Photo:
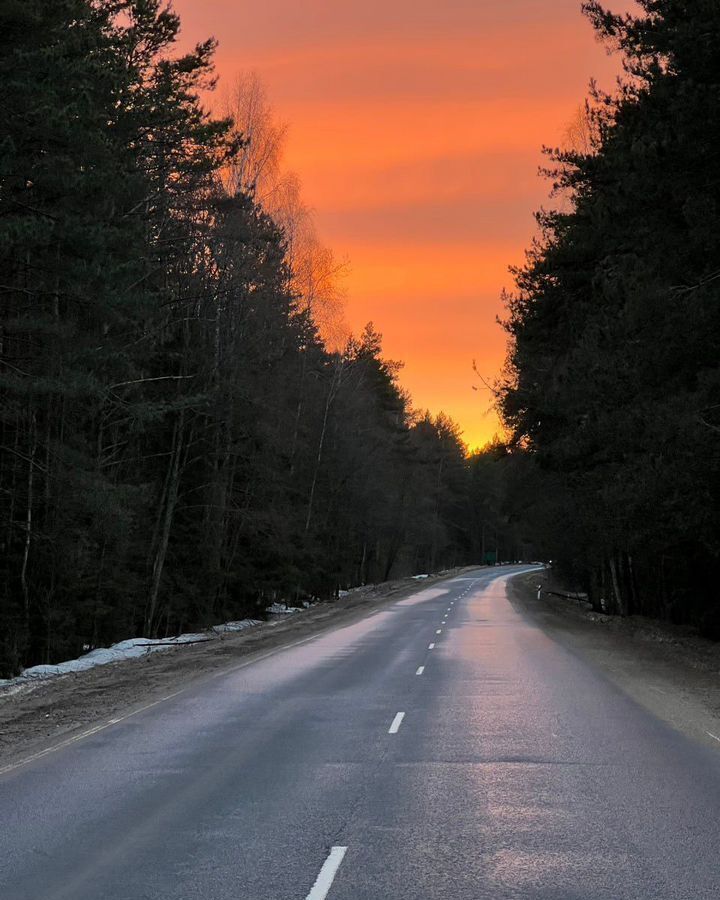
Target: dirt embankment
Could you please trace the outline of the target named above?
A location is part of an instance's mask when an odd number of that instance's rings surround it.
[[[266,622],[235,634],[219,635],[206,642],[152,653],[143,658],[112,663],[85,671],[27,683],[0,690],[0,765],[8,764],[108,720],[128,713],[219,671],[339,625],[351,624],[375,608],[400,599],[463,571],[459,569],[421,580],[410,578],[357,589],[338,601],[318,605],[275,621]]]
[[[593,664],[635,700],[682,732],[720,750],[720,644],[699,637],[694,630],[638,616],[622,618],[594,613],[587,604],[553,595],[549,591],[564,591],[549,572],[536,572],[511,579],[509,593],[514,605],[533,619],[557,641]],[[538,584],[543,584],[541,599],[537,599]]]

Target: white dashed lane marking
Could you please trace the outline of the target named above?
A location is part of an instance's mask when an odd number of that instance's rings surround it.
[[[405,716],[405,712],[398,712],[395,717],[388,731],[389,734],[395,734],[398,732],[403,720]]]
[[[347,851],[347,847],[343,846],[333,846],[328,857],[323,865],[313,886],[309,894],[307,895],[306,900],[324,900],[327,896],[340,866]]]

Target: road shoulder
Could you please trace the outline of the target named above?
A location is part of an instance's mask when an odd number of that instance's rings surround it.
[[[560,644],[596,668],[637,702],[687,736],[720,751],[720,645],[698,637],[692,631],[641,617],[623,619],[596,614],[579,602],[543,593],[542,599],[537,599],[538,584],[554,590],[549,573],[536,572],[513,577],[508,583],[508,595],[513,606]]]
[[[0,769],[77,736],[110,720],[121,718],[222,672],[337,628],[353,624],[376,610],[456,576],[466,570],[458,569],[421,580],[408,578],[355,590],[341,600],[321,604],[277,621],[269,621],[235,634],[221,635],[207,642],[183,646],[87,670],[23,684],[19,689],[0,691]]]

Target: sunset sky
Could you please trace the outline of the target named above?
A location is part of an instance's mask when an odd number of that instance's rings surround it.
[[[474,358],[481,373],[491,381],[501,368],[505,352],[505,334],[495,321],[502,314],[501,289],[512,286],[507,265],[520,262],[534,231],[533,211],[547,200],[548,186],[537,176],[542,144],[557,145],[581,103],[591,77],[611,88],[618,66],[598,43],[575,0],[290,0],[174,0],[183,23],[182,40],[195,42],[213,34],[220,42],[216,65],[222,82],[230,83],[240,71],[255,70],[265,84],[278,118],[290,124],[285,163],[302,177],[304,199],[314,208],[321,239],[339,255],[350,259],[348,321],[356,332],[370,319],[384,336],[384,355],[406,362],[401,380],[418,408],[447,412],[459,423],[469,446],[481,445],[499,429],[488,395],[471,370]]]

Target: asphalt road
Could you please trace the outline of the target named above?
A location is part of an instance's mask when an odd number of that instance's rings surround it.
[[[212,679],[0,776],[0,899],[5,900],[327,900],[483,900],[487,898],[541,898],[545,899],[720,898],[720,753],[695,744],[651,716],[599,674],[513,610],[506,596],[502,570],[479,570],[418,593],[356,623],[323,634]]]

